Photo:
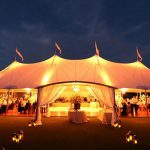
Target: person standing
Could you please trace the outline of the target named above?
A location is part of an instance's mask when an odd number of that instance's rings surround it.
[[[138,100],[136,96],[133,96],[132,100],[131,98],[131,113],[133,117],[137,116],[138,106]]]

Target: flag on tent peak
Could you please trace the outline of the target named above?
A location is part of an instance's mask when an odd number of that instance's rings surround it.
[[[23,56],[20,52],[16,46],[16,52],[21,59],[23,61],[24,61],[24,57]]]
[[[62,52],[62,50],[59,45],[55,42],[55,45],[57,49],[59,52],[60,55]]]
[[[138,47],[136,47],[137,55],[137,60],[141,62],[142,61],[142,57],[139,51]]]
[[[99,49],[98,49],[96,41],[95,40],[95,45],[96,55],[100,56],[99,55]]]

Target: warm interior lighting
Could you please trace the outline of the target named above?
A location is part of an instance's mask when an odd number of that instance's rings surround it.
[[[75,81],[72,85],[72,88],[73,92],[79,92],[80,90],[80,88],[79,83],[75,83]]]
[[[32,88],[25,88],[26,93],[30,93],[31,89]]]
[[[105,83],[105,84],[110,85],[112,84],[110,79],[108,75],[105,71],[102,71],[101,73],[103,80]]]
[[[128,91],[128,88],[122,88],[120,89],[123,95],[124,94]]]
[[[74,92],[79,92],[80,91],[80,87],[78,86],[73,86],[72,88]]]
[[[48,84],[49,79],[51,78],[52,74],[51,72],[47,72],[44,76],[42,80],[42,85]]]

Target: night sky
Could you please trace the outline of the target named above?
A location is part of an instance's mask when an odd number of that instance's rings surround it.
[[[0,69],[2,69],[10,64],[15,59],[16,55],[15,49],[18,48],[24,57],[24,63],[33,63],[45,60],[52,56],[55,50],[55,41],[59,44],[63,51],[62,52],[61,57],[71,59],[80,59],[90,57],[95,54],[94,42],[96,41],[100,51],[100,56],[111,61],[127,63],[136,61],[136,46],[138,47],[143,58],[143,63],[150,68],[150,0],[0,0]],[[19,57],[17,57],[17,61],[21,61]]]

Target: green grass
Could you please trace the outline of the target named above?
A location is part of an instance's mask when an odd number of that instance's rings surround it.
[[[84,124],[75,124],[68,122],[67,117],[58,117],[42,118],[43,125],[36,127],[28,127],[28,122],[33,118],[29,117],[10,117],[0,116],[0,144],[6,148],[6,150],[120,150],[130,150],[128,149],[137,150],[148,150],[150,145],[150,118],[121,118],[122,124],[122,129],[114,128],[110,126],[101,124],[101,122],[95,118],[90,118],[89,122]],[[125,140],[125,134],[130,130],[136,134],[138,139],[138,145],[127,144]],[[20,130],[21,128],[24,132],[24,139],[18,144],[12,142],[11,139],[12,133]]]

